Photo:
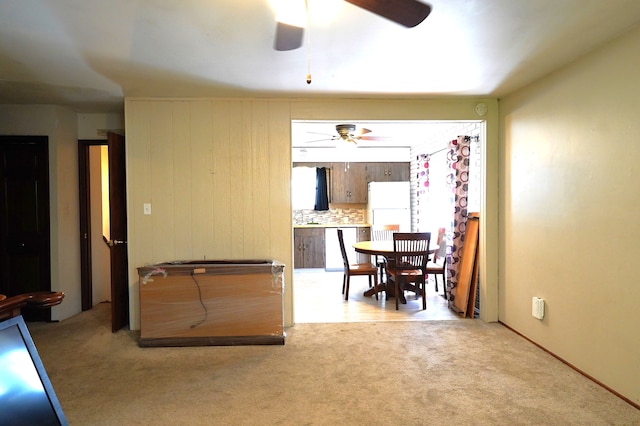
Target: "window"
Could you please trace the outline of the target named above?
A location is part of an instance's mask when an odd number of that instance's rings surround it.
[[[315,206],[316,188],[316,167],[294,167],[292,170],[292,182],[291,186],[292,194],[292,208],[295,210],[313,210]]]

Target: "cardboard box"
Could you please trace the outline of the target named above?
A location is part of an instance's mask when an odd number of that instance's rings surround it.
[[[138,268],[140,283],[141,324],[140,346],[173,346],[283,344],[285,339],[283,319],[284,264],[271,260],[213,260],[209,261],[178,261],[147,266]]]

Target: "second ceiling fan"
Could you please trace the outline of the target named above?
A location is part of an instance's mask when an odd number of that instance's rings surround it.
[[[308,141],[307,143],[321,142],[326,141],[343,141],[357,145],[359,141],[363,140],[366,141],[387,141],[391,139],[390,137],[380,136],[368,136],[367,134],[373,132],[369,129],[365,128],[361,128],[356,132],[356,124],[338,124],[335,126],[337,135],[332,135],[323,133],[311,132],[307,132],[309,133],[325,135],[330,137],[318,140]]]
[[[414,27],[421,23],[431,12],[431,6],[416,0],[345,0],[345,1],[382,17],[390,20],[408,28]],[[296,49],[302,46],[304,31],[303,27],[277,22],[274,46],[275,50],[284,51]]]

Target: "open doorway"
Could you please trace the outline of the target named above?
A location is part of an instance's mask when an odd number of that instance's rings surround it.
[[[108,140],[79,140],[80,229],[81,241],[81,290],[82,310],[88,310],[98,303],[109,302],[111,306],[111,319],[112,331],[115,332],[129,324],[126,207],[124,135],[108,132]]]
[[[469,199],[474,205],[470,211],[480,211],[480,199],[484,196],[485,187],[482,181],[481,158],[486,138],[484,121],[352,121],[356,134],[369,135],[369,139],[355,139],[355,143],[345,144],[343,137],[332,135],[343,128],[335,124],[345,121],[314,121],[292,121],[292,166],[323,166],[334,163],[341,163],[343,167],[355,170],[358,163],[378,164],[385,167],[369,166],[370,169],[396,170],[390,164],[402,163],[408,165],[407,179],[415,190],[422,164],[418,159],[428,155],[443,156],[449,142],[462,135],[469,136],[474,140],[472,163],[469,185],[475,193]],[[367,306],[376,299],[356,301],[346,306],[342,298],[337,297],[329,303],[318,303],[318,297],[304,297],[313,286],[322,283],[322,295],[330,291],[339,295],[343,275],[322,267],[306,268],[296,268],[294,261],[293,285],[295,322],[333,322],[366,321],[373,314],[377,320],[396,320],[393,315],[380,316],[377,312],[391,310],[386,306]],[[365,198],[356,203],[336,204],[330,203],[330,212],[319,213],[308,209],[301,211],[293,208],[294,238],[298,227],[316,223],[328,223],[342,224],[344,219],[352,224],[356,221],[367,224],[367,202]],[[456,319],[457,315],[451,314],[443,297],[436,295],[434,285],[430,284],[427,288],[431,295],[427,294],[428,306],[444,302],[444,309],[433,309],[429,313],[411,312],[411,320]],[[429,231],[437,233],[440,223],[425,224],[425,218],[420,222],[414,212],[417,208],[414,191],[412,195],[412,231]],[[365,173],[366,179],[373,181],[379,180]],[[364,303],[362,312],[358,312],[359,301]],[[442,222],[442,216],[439,211],[434,217]],[[329,290],[326,283],[339,283]],[[294,260],[297,248],[294,242]],[[296,202],[292,199],[292,206],[296,206]],[[435,172],[444,169],[436,167]],[[360,134],[357,129],[365,129]],[[366,287],[366,280],[361,284]]]
[[[104,240],[104,228],[109,219],[108,212],[108,202],[105,204],[105,197],[108,201],[108,144],[106,140],[82,140],[79,144],[80,194],[82,257],[81,267],[82,293],[82,310],[86,311],[99,303],[111,303],[110,288],[110,260],[109,249]],[[107,206],[107,210],[103,210],[103,206]]]

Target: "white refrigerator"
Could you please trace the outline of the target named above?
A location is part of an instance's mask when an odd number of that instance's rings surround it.
[[[400,232],[411,232],[410,184],[407,180],[402,182],[370,182],[368,185],[368,195],[367,218],[368,223],[374,228],[384,225],[395,224],[400,224]]]

